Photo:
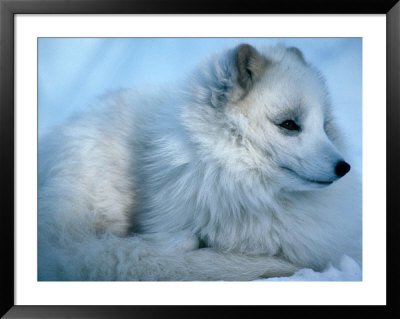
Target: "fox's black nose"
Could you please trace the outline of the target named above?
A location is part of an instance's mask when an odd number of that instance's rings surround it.
[[[342,177],[347,174],[350,170],[350,165],[344,161],[339,161],[336,166],[335,168],[335,172],[337,176]]]

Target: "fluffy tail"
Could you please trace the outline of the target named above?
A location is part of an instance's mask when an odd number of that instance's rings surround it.
[[[65,243],[64,247],[57,247],[49,243],[41,243],[39,258],[39,280],[76,281],[193,281],[215,281],[219,280],[238,281],[251,280],[262,277],[268,277],[289,276],[299,269],[295,266],[276,257],[256,256],[247,256],[239,254],[219,252],[209,248],[197,249],[191,251],[170,253],[139,237],[121,238],[110,234],[97,238],[86,238],[84,242]]]

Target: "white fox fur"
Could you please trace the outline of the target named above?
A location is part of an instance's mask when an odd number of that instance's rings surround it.
[[[262,277],[288,276],[304,266],[320,271],[330,263],[335,264],[343,254],[349,255],[361,265],[361,182],[354,168],[340,180],[335,170],[339,161],[344,162],[345,149],[333,118],[326,87],[320,75],[304,58],[298,49],[280,46],[257,50],[247,45],[242,45],[212,58],[193,73],[181,87],[159,92],[120,91],[103,98],[96,110],[78,115],[49,134],[39,145],[39,280],[250,280]]]

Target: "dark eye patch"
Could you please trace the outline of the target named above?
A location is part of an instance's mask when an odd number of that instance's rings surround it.
[[[300,128],[294,120],[286,120],[279,124],[279,126],[287,130],[292,131],[299,131],[300,129]]]

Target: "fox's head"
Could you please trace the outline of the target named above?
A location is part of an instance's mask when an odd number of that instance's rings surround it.
[[[328,95],[324,81],[318,71],[308,64],[300,50],[296,48],[279,46],[260,51],[249,45],[243,44],[214,59],[197,73],[190,90],[191,97],[195,102],[190,105],[184,113],[184,119],[187,126],[193,133],[195,142],[199,144],[204,153],[222,163],[230,170],[241,173],[260,172],[282,188],[297,190],[321,188],[330,184],[342,177],[350,170],[350,166],[344,159],[337,148],[338,137],[331,113]]]

